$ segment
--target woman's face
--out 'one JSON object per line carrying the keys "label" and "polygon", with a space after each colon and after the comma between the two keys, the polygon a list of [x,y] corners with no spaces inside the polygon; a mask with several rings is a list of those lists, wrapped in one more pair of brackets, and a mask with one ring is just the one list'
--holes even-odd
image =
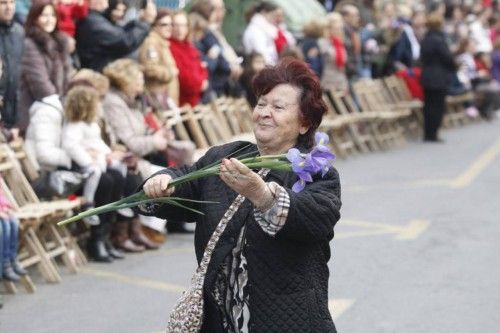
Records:
{"label": "woman's face", "polygon": [[131,98],[135,98],[144,92],[145,82],[143,73],[141,71],[137,71],[137,72],[134,70],[129,73],[130,78],[130,82],[128,82],[126,87],[123,90],[124,93]]}
{"label": "woman's face", "polygon": [[259,148],[265,148],[276,153],[283,153],[295,145],[300,134],[305,134],[309,128],[301,124],[300,117],[300,98],[301,92],[300,88],[287,84],[280,84],[275,87],[267,94],[260,97],[253,111],[254,134]]}
{"label": "woman's face", "polygon": [[180,41],[184,41],[187,37],[189,32],[188,21],[187,16],[183,14],[178,14],[173,17],[173,22],[172,37],[175,39]]}
{"label": "woman's face", "polygon": [[166,16],[162,18],[155,24],[154,28],[157,33],[164,39],[168,39],[172,37],[172,19],[170,16]]}
{"label": "woman's face", "polygon": [[53,6],[49,5],[46,5],[37,20],[37,24],[39,28],[48,33],[52,33],[55,29],[57,24],[57,19],[55,11]]}
{"label": "woman's face", "polygon": [[111,19],[114,24],[118,23],[124,18],[125,14],[127,8],[125,4],[121,3],[118,3],[115,8],[111,11]]}
{"label": "woman's face", "polygon": [[340,37],[343,36],[344,32],[343,31],[343,22],[340,20],[333,20],[335,21],[331,21],[329,27],[329,34],[336,37]]}

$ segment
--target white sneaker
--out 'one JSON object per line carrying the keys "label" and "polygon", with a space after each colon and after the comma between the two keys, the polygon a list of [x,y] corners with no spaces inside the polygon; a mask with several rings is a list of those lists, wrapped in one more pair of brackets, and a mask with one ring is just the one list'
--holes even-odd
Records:
{"label": "white sneaker", "polygon": [[125,217],[130,218],[134,217],[134,211],[130,208],[121,208],[123,209],[118,209],[117,212],[121,215]]}
{"label": "white sneaker", "polygon": [[85,223],[91,226],[96,226],[100,224],[100,220],[98,216],[96,215],[91,215],[93,216],[86,217],[82,219]]}

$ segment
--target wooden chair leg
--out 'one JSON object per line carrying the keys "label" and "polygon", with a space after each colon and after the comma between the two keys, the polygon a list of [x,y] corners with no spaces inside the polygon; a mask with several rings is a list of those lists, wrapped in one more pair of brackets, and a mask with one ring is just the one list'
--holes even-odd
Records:
{"label": "wooden chair leg", "polygon": [[30,275],[25,275],[21,277],[21,282],[28,293],[34,293],[36,290],[36,288],[31,279],[29,276]]}
{"label": "wooden chair leg", "polygon": [[56,242],[56,246],[62,248],[62,259],[65,265],[65,266],[69,268],[70,272],[74,273],[78,273],[78,268],[73,257],[70,255],[69,250],[64,243],[64,241],[59,233],[59,232],[54,224],[50,224],[49,227],[49,232],[52,236],[54,241]]}
{"label": "wooden chair leg", "polygon": [[61,226],[57,228],[59,228],[60,232],[66,246],[71,252],[73,250],[75,263],[78,265],[85,265],[89,262],[88,261],[85,255],[78,244],[76,240],[71,234],[67,228],[66,226]]}
{"label": "wooden chair leg", "polygon": [[44,277],[47,282],[53,282],[51,283],[59,282],[62,280],[60,275],[44,248],[33,229],[29,228],[26,232],[26,241],[31,250],[38,254],[40,260],[38,264],[41,273]]}
{"label": "wooden chair leg", "polygon": [[7,292],[7,293],[11,294],[15,294],[17,293],[17,289],[13,281],[3,280],[3,283],[5,288]]}

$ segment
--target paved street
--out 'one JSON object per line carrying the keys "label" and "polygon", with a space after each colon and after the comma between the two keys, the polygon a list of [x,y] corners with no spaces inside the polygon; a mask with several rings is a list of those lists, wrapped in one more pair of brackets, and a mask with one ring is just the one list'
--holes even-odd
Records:
{"label": "paved street", "polygon": [[[342,219],[337,225],[332,250],[330,289],[330,303],[338,330],[342,333],[418,333],[423,332],[442,333],[499,332],[500,315],[500,120],[490,123],[479,123],[443,132],[444,144],[410,143],[400,148],[385,152],[358,156],[337,162],[343,189]],[[191,236],[173,235],[160,250],[140,255],[129,255],[126,260],[107,265],[91,263],[75,276],[62,269],[63,282],[55,285],[46,284],[37,276],[33,277],[38,289],[35,294],[26,294],[21,287],[19,295],[4,295],[4,307],[0,312],[0,333],[91,332],[151,333],[162,331],[166,324],[167,316],[195,269],[195,260]]]}

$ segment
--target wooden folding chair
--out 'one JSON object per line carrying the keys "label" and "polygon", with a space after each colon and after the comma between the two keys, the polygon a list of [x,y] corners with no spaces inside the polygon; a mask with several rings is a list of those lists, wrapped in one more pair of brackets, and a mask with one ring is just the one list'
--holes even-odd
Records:
{"label": "wooden folding chair", "polygon": [[14,153],[15,157],[18,161],[21,166],[22,170],[24,174],[31,183],[39,177],[39,173],[36,167],[29,158],[24,148],[24,140],[20,138],[16,140],[9,143],[9,146]]}
{"label": "wooden folding chair", "polygon": [[344,91],[331,90],[327,92],[328,101],[333,109],[339,114],[346,117],[348,130],[358,150],[363,153],[380,150],[380,145],[377,140],[378,130],[376,124],[378,120],[377,114],[360,112],[359,109],[350,94]]}
{"label": "wooden folding chair", "polygon": [[[0,179],[0,188],[12,207],[13,207],[14,215],[20,222],[20,232],[19,236],[20,244],[20,252],[18,256],[18,260],[23,268],[27,268],[31,266],[36,265],[44,279],[48,282],[59,282],[61,278],[50,257],[43,246],[36,233],[41,224],[49,217],[51,216],[51,212],[43,209],[32,207],[23,208],[18,206],[13,195],[2,177]],[[29,277],[21,279],[28,292],[34,292],[36,289],[29,278]],[[8,162],[3,159],[0,163],[0,173],[11,168],[13,166]],[[14,284],[7,282],[5,287],[9,292],[13,293],[17,292]]]}
{"label": "wooden folding chair", "polygon": [[389,105],[384,105],[384,98],[381,94],[380,89],[375,85],[373,81],[366,79],[354,83],[352,87],[363,112],[374,113],[377,117],[378,130],[377,139],[386,148],[396,145],[400,145],[405,143],[404,132],[403,127],[399,124],[399,120],[403,117],[409,116],[411,112],[403,112],[395,110]]}
{"label": "wooden folding chair", "polygon": [[38,227],[36,233],[49,257],[54,260],[60,256],[66,267],[72,272],[76,273],[78,270],[77,263],[85,263],[86,259],[77,243],[66,228],[63,226],[59,227],[55,225],[56,222],[72,214],[74,209],[78,208],[80,204],[79,200],[72,201],[68,200],[56,200],[48,202],[41,202],[36,195],[28,181],[22,172],[21,168],[12,151],[7,145],[0,145],[0,157],[11,166],[1,171],[3,178],[15,201],[17,207],[29,210],[37,210],[51,214]]}
{"label": "wooden folding chair", "polygon": [[470,120],[465,111],[464,103],[474,101],[475,97],[473,92],[468,92],[458,95],[450,95],[446,96],[446,110],[443,121],[445,127],[454,127],[463,125],[468,123]]}
{"label": "wooden folding chair", "polygon": [[421,131],[423,127],[423,102],[417,99],[413,99],[408,89],[404,80],[394,75],[384,78],[384,82],[390,101],[401,108],[410,110],[412,114],[408,119],[408,127],[413,136],[417,137],[421,135]]}
{"label": "wooden folding chair", "polygon": [[212,102],[212,107],[217,117],[220,121],[221,130],[227,134],[225,138],[226,142],[235,141],[243,141],[256,142],[253,133],[252,126],[247,124],[252,122],[251,117],[251,111],[249,105],[243,99],[236,99],[229,97],[220,97]]}

